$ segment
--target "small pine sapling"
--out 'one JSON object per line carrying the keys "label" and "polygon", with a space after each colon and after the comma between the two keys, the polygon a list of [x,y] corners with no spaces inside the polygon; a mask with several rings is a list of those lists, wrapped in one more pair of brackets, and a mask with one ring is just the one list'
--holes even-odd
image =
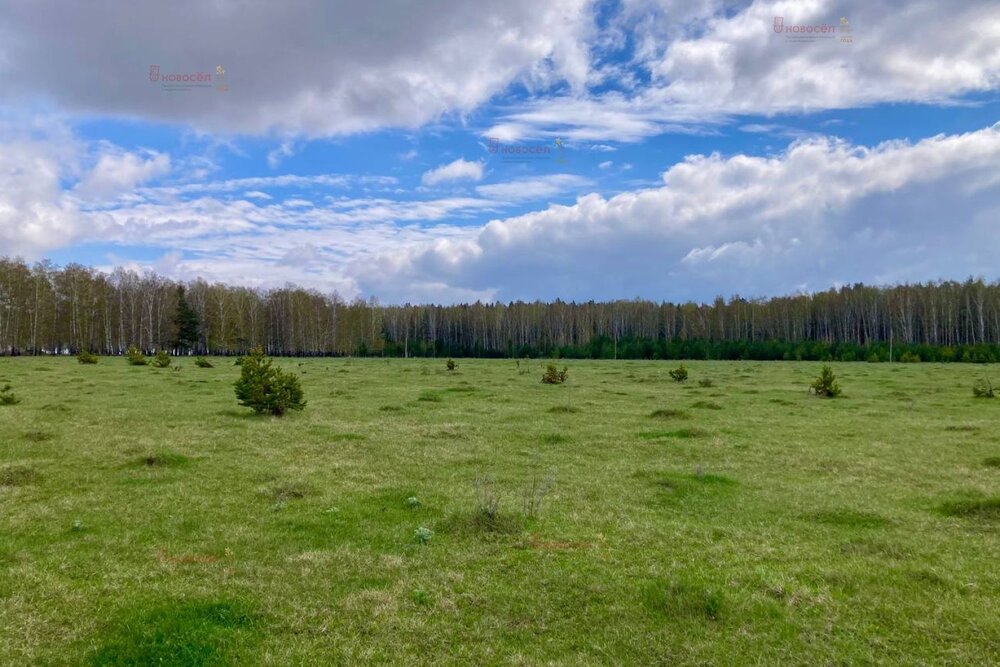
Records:
{"label": "small pine sapling", "polygon": [[77,356],[78,363],[83,364],[98,364],[98,356],[95,354],[90,352],[84,347]]}
{"label": "small pine sapling", "polygon": [[130,346],[126,353],[126,359],[130,365],[139,366],[143,366],[147,364],[146,356],[135,346]]}
{"label": "small pine sapling", "polygon": [[816,396],[829,398],[833,398],[840,395],[841,389],[830,366],[823,366],[820,376],[811,384],[810,389]]}
{"label": "small pine sapling", "polygon": [[674,370],[669,371],[669,375],[674,381],[679,383],[684,382],[688,379],[688,372],[685,366],[682,364]]}
{"label": "small pine sapling", "polygon": [[153,366],[157,368],[167,368],[171,366],[171,359],[169,355],[165,350],[161,349],[156,354],[152,363]]}
{"label": "small pine sapling", "polygon": [[568,367],[564,366],[561,370],[557,369],[556,365],[550,362],[547,366],[542,378],[542,382],[546,384],[563,384],[568,378]]}

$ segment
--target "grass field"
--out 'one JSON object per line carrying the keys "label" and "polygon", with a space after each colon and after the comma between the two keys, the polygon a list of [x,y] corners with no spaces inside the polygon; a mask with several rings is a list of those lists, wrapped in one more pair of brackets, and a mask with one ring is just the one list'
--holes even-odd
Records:
{"label": "grass field", "polygon": [[[845,395],[828,401],[805,393],[819,363],[689,362],[690,381],[671,382],[668,362],[571,362],[568,385],[542,385],[540,362],[462,360],[450,375],[443,360],[281,359],[278,364],[301,375],[309,406],[284,418],[259,417],[236,405],[232,385],[240,370],[227,358],[204,370],[185,358],[180,371],[127,366],[120,358],[85,367],[67,358],[0,358],[0,386],[10,383],[22,403],[0,409],[0,664],[581,664],[955,664],[997,664],[1000,647],[1000,400],[973,399],[972,382],[999,369],[973,365],[833,364]],[[556,479],[535,517],[525,516],[525,488]],[[501,497],[499,513],[492,520],[478,511],[477,493]]]}

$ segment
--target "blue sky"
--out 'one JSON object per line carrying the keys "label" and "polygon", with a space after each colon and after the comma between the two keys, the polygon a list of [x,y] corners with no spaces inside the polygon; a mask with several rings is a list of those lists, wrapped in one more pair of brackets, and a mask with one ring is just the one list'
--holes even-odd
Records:
{"label": "blue sky", "polygon": [[[996,276],[1000,203],[1000,8],[989,2],[967,2],[957,9],[933,2],[745,2],[648,0],[521,2],[464,2],[264,5],[190,3],[182,21],[146,5],[0,2],[0,136],[0,255],[156,271],[167,276],[266,287],[290,282],[348,297],[378,296],[383,302],[619,298],[711,300],[716,295],[766,296],[859,281],[877,283]],[[167,90],[161,77],[202,71],[211,84],[185,91]],[[516,161],[488,149],[493,141],[515,151],[548,149]],[[791,27],[829,26],[814,39],[792,40]]]}

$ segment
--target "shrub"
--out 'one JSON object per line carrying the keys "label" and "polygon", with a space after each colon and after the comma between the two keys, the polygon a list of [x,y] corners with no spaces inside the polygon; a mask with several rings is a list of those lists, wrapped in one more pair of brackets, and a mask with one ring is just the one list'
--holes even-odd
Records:
{"label": "shrub", "polygon": [[823,366],[820,376],[811,384],[810,389],[816,396],[832,398],[837,396],[842,392],[831,369],[829,366]]}
{"label": "shrub", "polygon": [[425,527],[420,527],[415,530],[414,536],[416,540],[419,544],[425,545],[429,543],[433,537],[434,533],[429,529]]}
{"label": "shrub", "polygon": [[83,364],[94,364],[98,363],[98,356],[90,352],[86,349],[82,349],[77,356],[78,363]]}
{"label": "shrub", "polygon": [[157,368],[168,368],[171,364],[171,359],[169,355],[165,350],[161,349],[156,354],[152,362],[152,365]]}
{"label": "shrub", "polygon": [[290,410],[302,410],[306,404],[303,398],[303,393],[297,376],[272,366],[272,360],[265,355],[262,349],[257,348],[244,358],[241,367],[241,377],[235,384],[236,396],[241,406],[252,408],[257,414],[268,413],[280,417]]}
{"label": "shrub", "polygon": [[995,398],[995,391],[988,377],[974,383],[973,390],[974,397],[979,398]]}
{"label": "shrub", "polygon": [[204,357],[199,355],[195,360],[195,365],[200,368],[213,368],[213,364]]}
{"label": "shrub", "polygon": [[905,351],[899,356],[899,361],[905,363],[916,363],[921,362],[921,357],[917,354]]}
{"label": "shrub", "polygon": [[7,383],[0,391],[0,405],[14,405],[19,403],[20,401],[11,390],[11,386]]}
{"label": "shrub", "polygon": [[126,354],[126,359],[130,365],[141,366],[148,364],[144,354],[135,346],[128,347]]}
{"label": "shrub", "polygon": [[675,382],[685,382],[688,378],[688,371],[682,363],[679,367],[668,372],[670,376]]}
{"label": "shrub", "polygon": [[457,366],[456,362],[452,359],[449,358],[446,363],[447,371],[452,372],[456,370]]}
{"label": "shrub", "polygon": [[562,370],[558,370],[555,364],[549,363],[542,378],[542,382],[546,384],[562,384],[568,379],[568,367],[564,366]]}
{"label": "shrub", "polygon": [[698,381],[699,387],[709,388],[714,386],[714,381],[709,378],[705,378]]}

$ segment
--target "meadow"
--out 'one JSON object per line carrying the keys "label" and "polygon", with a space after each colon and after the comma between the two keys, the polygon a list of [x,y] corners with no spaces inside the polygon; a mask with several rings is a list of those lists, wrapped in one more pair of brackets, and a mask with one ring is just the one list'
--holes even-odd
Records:
{"label": "meadow", "polygon": [[308,407],[281,418],[256,415],[236,403],[232,386],[240,371],[231,358],[213,358],[214,369],[179,358],[180,370],[131,367],[117,357],[87,367],[70,358],[2,358],[0,385],[9,384],[21,403],[0,407],[0,664],[93,665],[561,664],[766,665],[832,664],[987,665],[1000,659],[1000,400],[973,399],[971,386],[985,375],[1000,380],[996,365],[834,363],[843,396],[825,400],[806,393],[822,364],[807,362],[686,362],[691,379],[681,384],[667,376],[676,362],[571,361],[566,385],[543,385],[541,361],[459,359],[452,373],[441,359],[278,359],[277,364],[300,375]]}

